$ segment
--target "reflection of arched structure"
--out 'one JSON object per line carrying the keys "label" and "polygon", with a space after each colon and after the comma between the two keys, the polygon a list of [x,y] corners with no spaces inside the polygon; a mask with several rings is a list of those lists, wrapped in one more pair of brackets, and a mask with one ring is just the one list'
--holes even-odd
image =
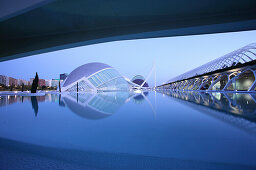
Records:
{"label": "reflection of arched structure", "polygon": [[74,93],[66,94],[62,95],[62,99],[67,107],[74,113],[84,118],[89,119],[95,120],[104,118],[110,116],[116,112],[129,96],[128,91],[127,93],[123,92],[108,92],[106,93]]}
{"label": "reflection of arched structure", "polygon": [[187,92],[163,90],[164,91],[159,91],[159,92],[167,95],[173,97],[199,104],[218,110],[227,112],[233,114],[248,118],[248,119],[256,121],[256,98],[255,94],[231,93],[209,93],[191,92]]}
{"label": "reflection of arched structure", "polygon": [[256,94],[246,94],[238,93],[240,94],[232,93],[204,93],[200,92],[184,91],[185,92],[179,91],[162,90],[157,92],[159,92],[171,97],[187,105],[188,105],[197,110],[202,111],[202,113],[211,115],[212,116],[223,121],[226,121],[238,127],[254,133],[256,135]]}
{"label": "reflection of arched structure", "polygon": [[[256,43],[246,46],[230,53],[214,60],[192,70],[178,76],[172,79],[166,84],[158,87],[161,88],[167,88],[177,90],[227,90],[250,91],[254,91],[256,87],[256,83],[255,79],[256,75]],[[239,86],[235,87],[235,85],[237,82]],[[247,73],[250,72],[250,74]]]}
{"label": "reflection of arched structure", "polygon": [[32,107],[34,112],[37,117],[38,109],[38,102],[51,102],[58,103],[62,107],[67,107],[74,113],[84,118],[90,119],[94,120],[104,118],[110,116],[116,112],[126,101],[132,95],[128,92],[103,92],[99,93],[65,93],[60,95],[58,94],[47,94],[44,96],[0,96],[0,108],[17,102],[25,102],[27,101],[32,103]]}
{"label": "reflection of arched structure", "polygon": [[147,92],[141,92],[144,94],[135,94],[133,97],[133,101],[137,104],[141,104],[144,100],[145,102],[145,97],[143,96],[147,96],[149,92],[145,91]]}

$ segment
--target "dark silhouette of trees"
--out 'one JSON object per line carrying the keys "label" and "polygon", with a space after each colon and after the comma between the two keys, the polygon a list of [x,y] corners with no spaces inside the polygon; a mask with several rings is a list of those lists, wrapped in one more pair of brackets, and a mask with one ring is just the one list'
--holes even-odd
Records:
{"label": "dark silhouette of trees", "polygon": [[24,83],[22,83],[22,88],[21,90],[23,93],[24,89]]}
{"label": "dark silhouette of trees", "polygon": [[44,84],[42,87],[42,90],[45,90],[46,88],[46,86]]}
{"label": "dark silhouette of trees", "polygon": [[13,91],[13,82],[10,87],[10,91]]}
{"label": "dark silhouette of trees", "polygon": [[33,81],[31,89],[31,93],[36,93],[36,92],[38,85],[39,80],[37,72],[36,71],[36,75],[34,80]]}
{"label": "dark silhouette of trees", "polygon": [[61,92],[61,88],[60,81],[59,82],[59,92]]}
{"label": "dark silhouette of trees", "polygon": [[32,107],[34,111],[36,117],[37,117],[38,111],[38,102],[36,96],[31,96]]}

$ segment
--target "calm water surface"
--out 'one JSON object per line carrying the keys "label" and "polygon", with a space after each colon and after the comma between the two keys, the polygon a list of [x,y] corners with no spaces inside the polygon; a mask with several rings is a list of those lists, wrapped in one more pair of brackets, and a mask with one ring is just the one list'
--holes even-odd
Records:
{"label": "calm water surface", "polygon": [[256,169],[256,94],[228,93],[186,93],[165,91],[163,92],[146,92],[142,94],[133,94],[126,92],[113,92],[93,94],[47,94],[43,96],[32,97],[12,96],[0,96],[0,167],[7,169],[15,168],[22,169],[31,169],[42,167],[50,169],[85,169],[89,168],[110,169],[167,169],[171,168],[184,169]]}

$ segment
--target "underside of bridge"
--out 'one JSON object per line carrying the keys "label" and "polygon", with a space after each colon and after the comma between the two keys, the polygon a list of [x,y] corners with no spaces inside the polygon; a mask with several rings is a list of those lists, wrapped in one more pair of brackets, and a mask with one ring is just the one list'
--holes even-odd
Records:
{"label": "underside of bridge", "polygon": [[26,56],[36,54],[74,47],[111,41],[147,38],[175,36],[238,31],[252,30],[256,29],[256,0],[251,0],[236,1],[232,0],[197,0],[193,1],[189,0],[165,0],[163,1],[155,0],[78,0],[74,1],[70,0],[15,0],[11,1],[7,0],[0,0],[0,61],[3,61]]}

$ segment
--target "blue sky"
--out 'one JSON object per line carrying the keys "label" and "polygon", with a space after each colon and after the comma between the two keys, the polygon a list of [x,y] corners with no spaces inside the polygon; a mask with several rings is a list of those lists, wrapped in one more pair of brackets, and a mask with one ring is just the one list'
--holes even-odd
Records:
{"label": "blue sky", "polygon": [[[156,66],[157,84],[165,82],[169,79],[210,61],[251,43],[256,43],[256,31],[247,31],[245,32],[241,32],[214,34],[160,38],[146,39],[136,40],[118,41],[74,48],[41,54],[3,62],[0,62],[0,74],[22,79],[28,79],[34,77],[36,71],[38,73],[40,78],[48,79],[59,78],[59,73],[69,73],[77,67],[83,64],[91,62],[103,62],[115,68],[123,75],[129,78],[131,78],[137,74],[142,74],[145,78],[150,71],[154,62]],[[149,84],[153,85],[154,79],[153,74],[149,80]]]}

